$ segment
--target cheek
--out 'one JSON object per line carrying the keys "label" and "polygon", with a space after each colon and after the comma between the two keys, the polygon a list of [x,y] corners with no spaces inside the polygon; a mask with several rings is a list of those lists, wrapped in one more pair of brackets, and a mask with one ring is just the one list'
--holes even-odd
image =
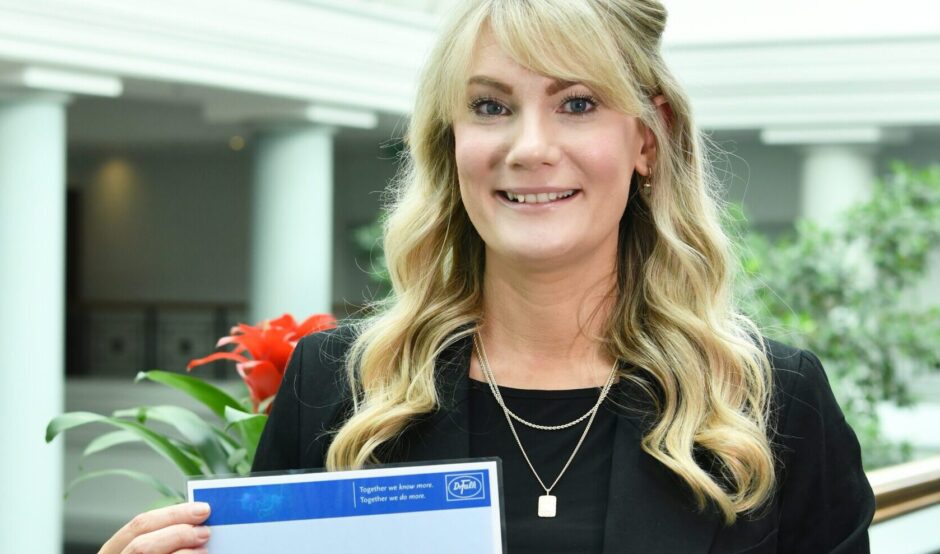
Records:
{"label": "cheek", "polygon": [[460,195],[464,207],[472,223],[479,231],[482,203],[477,192],[485,186],[486,176],[486,165],[483,145],[475,133],[463,131],[455,127],[454,131],[455,139],[455,158]]}
{"label": "cheek", "polygon": [[492,166],[493,152],[492,144],[481,133],[477,132],[455,129],[455,159],[462,188],[469,186],[480,184],[479,181],[486,178],[488,172]]}
{"label": "cheek", "polygon": [[639,152],[640,145],[620,129],[611,129],[609,133],[590,141],[591,147],[581,150],[581,166],[590,181],[605,189],[605,194],[615,195],[619,202],[621,198],[625,201],[628,194],[630,181]]}

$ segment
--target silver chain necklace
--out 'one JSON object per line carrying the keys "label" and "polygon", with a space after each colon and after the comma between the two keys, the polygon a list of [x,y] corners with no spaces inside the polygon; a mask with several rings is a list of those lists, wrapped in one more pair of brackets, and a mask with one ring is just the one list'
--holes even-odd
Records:
{"label": "silver chain necklace", "polygon": [[[513,414],[506,405],[497,387],[483,350],[482,338],[477,332],[474,342],[478,358],[485,377],[497,403],[505,415],[512,434],[528,466],[545,492],[538,500],[538,516],[545,518],[555,517],[557,512],[557,498],[550,493],[560,480],[572,462],[583,443],[592,425],[600,406],[606,397],[615,379],[617,365],[615,361],[597,402],[585,416],[563,426],[537,426],[526,421]],[[587,417],[588,421],[575,447],[564,466],[550,486],[545,485],[528,456],[513,424],[514,417],[519,421],[533,428],[547,430],[555,430],[572,426]]]}

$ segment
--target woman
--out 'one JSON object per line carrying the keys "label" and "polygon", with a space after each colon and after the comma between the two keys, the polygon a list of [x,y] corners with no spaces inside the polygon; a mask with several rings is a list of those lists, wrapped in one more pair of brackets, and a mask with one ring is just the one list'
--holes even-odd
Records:
{"label": "woman", "polygon": [[[255,471],[357,467],[371,463],[499,456],[503,461],[509,552],[866,552],[874,501],[861,466],[857,439],[842,417],[816,356],[764,340],[750,322],[733,310],[730,289],[732,259],[721,229],[713,185],[687,99],[662,61],[659,47],[667,13],[656,0],[473,0],[462,4],[445,29],[421,79],[408,137],[409,155],[386,228],[385,247],[395,292],[377,316],[362,324],[304,338],[295,351],[254,461]],[[105,545],[105,552],[118,552],[132,540],[163,553],[200,546],[201,516],[188,505],[142,515]]]}

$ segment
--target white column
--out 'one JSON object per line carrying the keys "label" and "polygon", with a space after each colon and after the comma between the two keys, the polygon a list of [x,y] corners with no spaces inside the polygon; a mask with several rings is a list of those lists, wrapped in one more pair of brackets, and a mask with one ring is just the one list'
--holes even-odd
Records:
{"label": "white column", "polygon": [[62,552],[63,476],[63,441],[60,436],[52,446],[45,443],[44,432],[47,421],[64,410],[64,376],[65,166],[66,143],[64,98],[34,98],[0,101],[0,349],[5,359],[0,374],[1,391],[0,419],[3,423],[3,452],[0,460],[3,500],[0,504],[0,552]]}
{"label": "white column", "polygon": [[869,145],[836,145],[826,144],[803,147],[804,155],[802,170],[801,215],[824,226],[830,226],[834,219],[855,203],[869,199],[875,177],[874,147]]}
{"label": "white column", "polygon": [[[801,216],[811,220],[824,228],[835,229],[842,220],[842,216],[850,207],[870,198],[876,177],[874,156],[877,146],[870,144],[824,144],[805,146],[802,170]],[[864,282],[871,284],[875,278],[874,268],[863,243],[853,243],[844,254],[846,262],[855,266],[857,278]]]}
{"label": "white column", "polygon": [[249,311],[252,322],[276,317],[286,312],[293,314],[298,320],[316,312],[330,312],[332,303],[333,187],[333,130],[330,126],[309,126],[276,129],[260,134],[257,145],[254,178]]}

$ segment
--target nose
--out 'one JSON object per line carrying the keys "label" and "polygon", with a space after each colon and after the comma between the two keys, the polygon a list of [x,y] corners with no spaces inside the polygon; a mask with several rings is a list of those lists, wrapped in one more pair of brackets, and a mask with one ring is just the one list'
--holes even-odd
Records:
{"label": "nose", "polygon": [[511,167],[525,169],[535,169],[544,165],[554,165],[559,161],[561,150],[557,142],[557,135],[552,128],[550,119],[534,111],[518,116],[505,163]]}

